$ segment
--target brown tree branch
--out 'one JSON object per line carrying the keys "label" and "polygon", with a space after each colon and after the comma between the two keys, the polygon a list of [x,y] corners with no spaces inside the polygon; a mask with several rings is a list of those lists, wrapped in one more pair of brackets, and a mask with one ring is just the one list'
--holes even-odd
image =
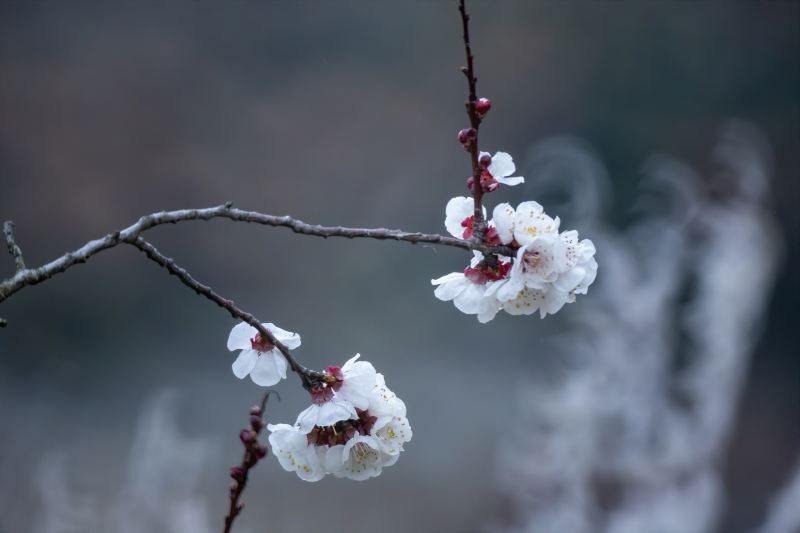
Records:
{"label": "brown tree branch", "polygon": [[258,330],[262,337],[269,340],[283,355],[288,362],[290,367],[300,378],[304,388],[310,392],[313,388],[319,384],[323,374],[307,368],[297,361],[286,346],[282,343],[267,329],[261,323],[255,316],[237,307],[232,300],[226,299],[207,286],[197,281],[183,268],[178,265],[170,258],[163,255],[151,244],[139,237],[128,243],[142,251],[147,257],[161,266],[198,294],[207,298],[229,312],[234,317],[242,320]]}
{"label": "brown tree branch", "polygon": [[25,287],[37,284],[65,271],[75,265],[85,262],[98,253],[124,243],[132,243],[144,232],[156,226],[194,220],[208,220],[219,218],[277,227],[286,227],[299,234],[323,237],[368,238],[373,239],[402,241],[414,244],[422,243],[455,247],[467,250],[476,250],[488,254],[514,255],[514,251],[506,247],[491,247],[479,242],[473,242],[446,236],[380,228],[369,229],[314,225],[286,216],[277,216],[234,208],[229,203],[221,206],[201,209],[189,209],[159,212],[144,216],[131,226],[86,243],[81,247],[65,254],[39,267],[20,270],[12,277],[0,282],[0,302]]}
{"label": "brown tree branch", "polygon": [[465,0],[459,0],[459,7],[462,23],[462,33],[467,65],[461,69],[468,81],[468,98],[465,104],[466,110],[471,126],[476,134],[467,147],[469,152],[471,162],[473,179],[472,194],[474,202],[473,223],[473,241],[482,242],[486,231],[486,222],[483,216],[482,200],[483,190],[480,178],[482,172],[479,162],[479,131],[481,120],[476,109],[477,93],[476,89],[477,79],[474,74],[474,59],[472,54],[469,33],[469,17],[465,7]]}
{"label": "brown tree branch", "polygon": [[269,389],[264,395],[260,404],[251,408],[250,415],[251,433],[245,433],[244,438],[240,432],[240,438],[245,446],[244,454],[241,463],[231,471],[231,476],[235,479],[229,490],[229,509],[224,520],[223,533],[230,533],[233,523],[244,507],[239,501],[248,481],[250,469],[254,467],[260,459],[266,455],[266,447],[260,447],[257,440],[264,425],[264,412],[270,395],[278,393]]}

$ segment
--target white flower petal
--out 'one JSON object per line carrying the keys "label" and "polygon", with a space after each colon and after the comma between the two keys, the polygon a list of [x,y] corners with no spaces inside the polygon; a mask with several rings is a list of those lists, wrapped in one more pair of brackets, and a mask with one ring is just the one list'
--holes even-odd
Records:
{"label": "white flower petal", "polygon": [[575,289],[585,276],[586,272],[582,267],[576,266],[570,270],[559,275],[555,282],[553,282],[552,287],[549,292],[553,292],[568,293]]}
{"label": "white flower petal", "polygon": [[579,262],[584,262],[589,260],[595,255],[596,251],[595,247],[592,241],[588,239],[585,239],[579,242],[578,249]]}
{"label": "white flower petal", "polygon": [[484,297],[485,287],[468,281],[467,286],[453,300],[455,307],[465,314],[477,314],[480,307],[481,301]]}
{"label": "white flower petal", "polygon": [[279,382],[285,375],[285,369],[282,377],[277,363],[278,359],[283,359],[282,355],[273,350],[273,351],[261,354],[250,373],[250,376],[253,382],[261,386],[272,386]]}
{"label": "white flower petal", "polygon": [[563,273],[573,268],[579,262],[578,237],[578,232],[574,230],[566,231],[560,234],[558,239],[554,242],[553,251],[554,263],[553,265],[556,272]]}
{"label": "white flower petal", "polygon": [[501,203],[496,206],[493,211],[493,217],[492,221],[500,239],[503,244],[508,244],[512,242],[513,238],[514,220],[515,210],[507,203]]}
{"label": "white flower petal", "polygon": [[313,404],[300,413],[296,421],[296,425],[302,433],[306,434],[310,432],[314,426],[324,427],[333,425],[340,421],[359,418],[353,405],[350,402],[340,399],[335,398],[320,404]]}
{"label": "white flower petal", "polygon": [[517,170],[510,154],[503,152],[498,152],[492,157],[492,161],[487,170],[492,174],[498,182],[503,178],[511,175]]}
{"label": "white flower petal", "polygon": [[380,445],[374,437],[360,435],[352,438],[345,444],[343,449],[344,461],[344,467],[341,473],[351,479],[361,481],[379,475],[381,471],[384,460],[384,456]]}
{"label": "white flower petal", "polygon": [[569,301],[570,297],[569,293],[565,293],[557,290],[549,290],[546,294],[539,308],[540,318],[545,318],[549,312],[549,314],[554,314],[557,312]]}
{"label": "white flower petal", "polygon": [[509,186],[514,186],[525,182],[525,178],[521,176],[517,176],[515,177],[495,177],[495,181],[502,184]]}
{"label": "white flower petal", "polygon": [[585,276],[574,290],[575,294],[587,294],[589,286],[595,281],[597,273],[598,267],[597,261],[593,258],[590,258],[587,262],[581,264],[585,271]]}
{"label": "white flower petal", "polygon": [[340,421],[359,418],[353,405],[349,401],[333,399],[320,405],[320,408],[317,417],[317,426],[330,426]]}
{"label": "white flower petal", "polygon": [[301,345],[301,338],[299,334],[285,330],[272,323],[261,324],[272,333],[275,337],[278,340],[290,349],[295,349]]}
{"label": "white flower petal", "polygon": [[464,279],[464,274],[460,272],[453,272],[441,277],[431,280],[432,285],[439,285],[453,281],[459,280],[460,279]]}
{"label": "white flower petal", "polygon": [[232,328],[227,341],[227,348],[231,351],[239,349],[247,349],[251,348],[251,340],[258,333],[256,329],[245,322],[241,322]]}
{"label": "white flower petal", "polygon": [[318,404],[312,404],[300,413],[297,418],[295,424],[302,434],[308,434],[314,427],[316,425],[319,408]]}
{"label": "white flower petal", "polygon": [[482,305],[477,314],[477,318],[480,323],[487,323],[493,319],[497,314],[503,305],[496,301],[488,305]]}
{"label": "white flower petal", "polygon": [[537,311],[544,301],[544,294],[540,291],[526,288],[521,291],[517,297],[504,303],[504,310],[511,315],[529,315]]}
{"label": "white flower petal", "polygon": [[369,395],[376,383],[376,371],[373,365],[366,361],[356,361],[359,356],[358,354],[342,366],[343,384],[339,391],[334,393],[334,398],[340,398],[349,402],[358,409],[367,409],[369,404]]}
{"label": "white flower petal", "polygon": [[340,445],[329,446],[323,453],[322,458],[325,471],[338,477],[344,477],[341,473],[344,468],[344,445]]}
{"label": "white flower petal", "polygon": [[557,217],[554,219],[545,214],[541,205],[534,201],[528,201],[520,204],[516,210],[514,221],[514,237],[521,246],[527,244],[537,237],[545,235],[552,235],[557,234],[560,221]]}
{"label": "white flower petal", "polygon": [[269,425],[268,428],[271,432],[268,439],[272,448],[273,453],[278,459],[282,467],[288,471],[294,471],[302,479],[308,481],[318,481],[326,475],[316,447],[308,445],[306,435],[297,430],[297,428],[283,424]]}
{"label": "white flower petal", "polygon": [[242,379],[250,373],[256,364],[258,357],[258,352],[249,348],[241,351],[232,365],[232,369],[234,374],[237,378]]}
{"label": "white flower petal", "polygon": [[373,434],[380,444],[384,452],[391,455],[398,455],[403,449],[403,444],[410,441],[413,435],[412,431],[406,417],[396,416],[390,417],[387,423],[382,424],[380,428],[376,429],[378,425],[373,426]]}
{"label": "white flower petal", "polygon": [[[463,273],[452,273],[438,280],[433,280],[432,283],[437,284],[437,282],[442,283],[434,290],[434,295],[439,299],[443,301],[449,301],[459,296],[468,286],[472,285],[472,282],[465,277]],[[448,278],[446,281],[441,282],[439,281]]]}
{"label": "white flower petal", "polygon": [[445,226],[448,232],[453,236],[462,239],[465,228],[460,225],[463,221],[474,214],[474,199],[466,197],[454,197],[446,204],[446,213]]}

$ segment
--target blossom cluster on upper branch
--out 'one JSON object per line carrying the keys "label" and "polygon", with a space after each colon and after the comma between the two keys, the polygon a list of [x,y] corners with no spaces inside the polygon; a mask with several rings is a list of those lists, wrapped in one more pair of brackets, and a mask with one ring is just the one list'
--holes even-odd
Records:
{"label": "blossom cluster on upper branch", "polygon": [[[579,240],[577,230],[559,232],[560,220],[547,215],[541,205],[534,201],[526,201],[514,208],[508,203],[499,204],[494,209],[482,240],[489,246],[506,245],[517,251],[511,258],[501,255],[490,257],[476,251],[469,265],[461,272],[453,272],[431,281],[436,288],[433,294],[442,301],[453,301],[457,309],[467,314],[474,314],[482,324],[492,320],[501,309],[512,315],[539,313],[542,318],[558,311],[567,303],[575,301],[576,295],[585,294],[595,279],[598,265],[594,258],[595,248],[590,239]],[[479,161],[482,168],[480,181],[483,192],[494,192],[501,184],[516,185],[524,182],[524,177],[510,177],[516,170],[512,157],[504,152],[497,152],[493,157],[482,151]],[[445,227],[451,235],[468,240],[474,238],[475,217],[474,198],[455,197],[448,202],[445,211]],[[474,180],[470,177],[467,186],[474,187]],[[484,218],[487,211],[482,207]]]}

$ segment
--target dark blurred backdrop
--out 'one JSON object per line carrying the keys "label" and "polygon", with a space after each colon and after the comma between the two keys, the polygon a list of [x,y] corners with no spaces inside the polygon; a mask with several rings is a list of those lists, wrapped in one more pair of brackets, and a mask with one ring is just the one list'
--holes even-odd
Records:
{"label": "dark blurred backdrop", "polygon": [[[139,2],[3,1],[0,5],[0,218],[13,221],[28,264],[37,265],[156,210],[222,204],[293,216],[315,223],[443,232],[444,204],[461,193],[470,166],[454,135],[465,123],[460,28],[454,1]],[[783,482],[800,444],[800,367],[796,354],[800,173],[800,4],[793,1],[736,2],[619,0],[471,2],[479,92],[495,102],[482,131],[483,148],[512,152],[520,166],[530,145],[558,133],[583,137],[607,166],[614,185],[611,223],[622,229],[628,224],[643,161],[653,152],[671,153],[704,171],[721,124],[730,118],[744,119],[765,131],[775,155],[774,210],[788,247],[763,336],[754,357],[724,473],[728,493],[724,531],[748,531],[760,521],[771,495]],[[514,372],[536,373],[543,337],[560,332],[562,320],[501,316],[486,327],[433,298],[429,279],[459,268],[463,252],[372,241],[320,240],[274,229],[215,221],[155,229],[150,239],[198,277],[258,316],[303,335],[299,358],[313,368],[344,361],[357,351],[373,362],[407,403],[415,436],[398,464],[366,484],[331,479],[307,485],[271,461],[255,473],[242,523],[250,531],[314,531],[322,519],[328,531],[477,531],[503,508],[493,478],[495,446],[512,420]],[[42,518],[48,511],[41,466],[59,456],[70,492],[80,501],[117,501],[139,412],[160,390],[175,389],[179,431],[213,444],[193,490],[207,503],[214,530],[226,503],[226,468],[239,458],[237,432],[260,388],[232,377],[225,339],[233,323],[225,313],[194,295],[134,251],[120,247],[1,304],[0,313],[10,324],[0,334],[0,532],[61,531]],[[270,411],[277,421],[289,421],[307,400],[292,376],[279,387],[284,399]],[[343,508],[361,510],[356,524],[331,519]],[[523,201],[522,191],[503,189],[492,201]],[[9,276],[14,266],[8,257],[0,265]],[[162,476],[183,476],[168,464]]]}

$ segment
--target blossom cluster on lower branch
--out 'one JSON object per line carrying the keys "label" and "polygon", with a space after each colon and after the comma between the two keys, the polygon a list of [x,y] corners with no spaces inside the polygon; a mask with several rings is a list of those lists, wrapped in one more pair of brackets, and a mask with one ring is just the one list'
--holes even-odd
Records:
{"label": "blossom cluster on lower branch", "polygon": [[[384,467],[394,464],[412,435],[404,402],[386,386],[385,379],[370,362],[360,361],[358,353],[341,367],[329,366],[311,390],[311,405],[299,414],[294,424],[271,424],[266,427],[270,432],[269,441],[274,455],[286,471],[294,471],[302,479],[315,482],[328,474],[358,480],[362,480],[379,475]],[[232,365],[233,373],[241,379],[249,374],[255,383],[266,386],[273,385],[286,376],[288,362],[282,353],[253,327],[244,322],[233,327],[228,340],[228,349],[241,351]],[[264,323],[264,327],[278,340],[292,350],[301,344],[300,335],[285,330],[271,323]]]}
{"label": "blossom cluster on lower branch", "polygon": [[379,475],[383,468],[396,462],[406,442],[410,441],[412,433],[406,414],[405,404],[386,386],[384,376],[376,372],[371,363],[358,360],[358,354],[340,367],[329,367],[325,374],[325,385],[312,393],[312,404],[299,415],[294,425],[284,424],[268,425],[270,446],[284,469],[296,472],[301,479],[308,481],[318,481],[328,474],[358,480],[364,480]]}
{"label": "blossom cluster on lower branch", "polygon": [[[541,318],[557,312],[567,303],[574,302],[577,294],[586,294],[596,277],[598,265],[594,257],[596,248],[589,239],[579,240],[577,230],[559,232],[560,220],[547,215],[540,204],[534,201],[522,202],[515,210],[509,203],[498,204],[494,209],[483,239],[485,244],[493,246],[505,245],[517,250],[514,257],[497,256],[487,257],[476,251],[469,266],[462,272],[454,272],[433,280],[435,296],[444,301],[452,301],[461,312],[477,315],[478,320],[483,323],[492,320],[501,309],[512,315],[528,315],[538,311]],[[473,238],[474,199],[466,197],[457,197],[450,200],[446,207],[445,227],[451,235],[465,239]],[[503,153],[504,173],[514,173],[514,166],[508,155]]]}

